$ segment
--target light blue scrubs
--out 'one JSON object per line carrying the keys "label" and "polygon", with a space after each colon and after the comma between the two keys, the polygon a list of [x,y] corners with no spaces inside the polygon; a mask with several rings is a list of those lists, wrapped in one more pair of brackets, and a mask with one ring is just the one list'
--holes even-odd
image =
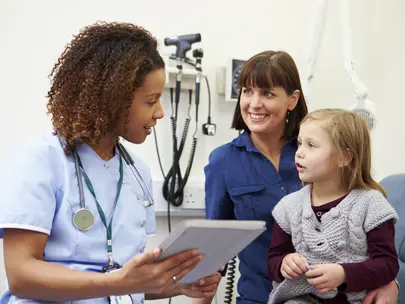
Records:
{"label": "light blue scrubs", "polygon": [[[49,235],[44,257],[46,261],[81,271],[99,272],[108,262],[106,243],[106,229],[99,216],[94,198],[89,191],[83,178],[83,184],[86,206],[95,214],[95,224],[89,231],[79,231],[73,224],[73,215],[80,207],[79,192],[73,156],[66,156],[57,137],[50,132],[13,152],[11,157],[5,158],[2,166],[0,200],[0,237],[3,237],[3,228],[16,228],[41,232]],[[120,197],[114,213],[112,228],[113,260],[121,266],[134,256],[144,252],[148,236],[154,235],[156,231],[156,224],[154,206],[144,207],[142,202],[149,199],[124,161],[124,176]],[[108,219],[110,217],[119,178],[119,153],[117,149],[114,157],[107,162],[102,159],[86,144],[78,146],[78,153],[85,171],[91,180],[98,200]],[[11,295],[6,284],[6,291],[1,299],[0,303],[50,303],[45,302],[21,299]],[[133,157],[136,165],[150,189],[152,185],[149,169],[138,158]],[[108,303],[107,297],[91,300],[68,302],[71,303]],[[144,303],[144,294],[131,295],[135,304]]]}

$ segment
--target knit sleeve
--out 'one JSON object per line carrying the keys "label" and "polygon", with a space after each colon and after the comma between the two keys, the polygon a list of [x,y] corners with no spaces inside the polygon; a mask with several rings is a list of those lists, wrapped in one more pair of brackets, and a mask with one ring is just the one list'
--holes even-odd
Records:
{"label": "knit sleeve", "polygon": [[366,233],[367,233],[384,223],[392,219],[395,224],[398,219],[398,216],[395,210],[387,200],[379,191],[374,190],[370,191],[366,201],[364,222],[363,226]]}
{"label": "knit sleeve", "polygon": [[272,212],[272,214],[276,222],[281,229],[288,234],[291,235],[291,225],[289,215],[289,208],[290,195],[287,195],[287,196],[283,198],[277,203]]}
{"label": "knit sleeve", "polygon": [[392,220],[391,220],[384,223],[378,227],[372,230],[367,233],[367,243],[369,255],[369,259],[358,263],[345,263],[341,264],[345,271],[346,277],[346,283],[344,292],[359,292],[363,290],[372,290],[381,286],[383,286],[394,280],[397,275],[399,269],[398,258],[395,246],[395,228]]}

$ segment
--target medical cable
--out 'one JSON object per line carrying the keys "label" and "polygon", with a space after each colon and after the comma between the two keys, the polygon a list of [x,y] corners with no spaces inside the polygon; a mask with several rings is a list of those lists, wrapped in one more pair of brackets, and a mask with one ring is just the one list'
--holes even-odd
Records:
{"label": "medical cable", "polygon": [[[208,110],[207,123],[203,124],[203,134],[206,135],[215,135],[215,132],[213,133],[208,132],[208,126],[214,126],[215,129],[215,124],[212,123],[211,118],[211,94],[209,81],[207,76],[201,76],[204,77],[206,83],[208,96]],[[196,67],[196,63],[191,59],[187,57],[185,57],[184,60],[185,63],[190,65],[194,67]],[[173,55],[168,58],[172,59],[177,59]],[[196,49],[194,52],[197,51]]]}
{"label": "medical cable", "polygon": [[143,177],[138,169],[135,165],[135,163],[132,157],[121,143],[117,143],[119,144],[117,146],[119,150],[121,155],[128,166],[137,180],[143,191],[148,196],[148,200],[144,201],[143,204],[144,207],[148,207],[155,204],[152,194]]}
{"label": "medical cable", "polygon": [[[199,68],[197,69],[195,102],[196,108],[196,115],[195,119],[196,123],[196,129],[193,135],[193,139],[189,159],[184,176],[182,176],[180,166],[180,159],[183,152],[189,126],[191,119],[190,115],[191,101],[192,101],[191,96],[192,92],[190,92],[189,101],[189,108],[188,115],[186,118],[185,124],[179,148],[177,148],[178,144],[177,134],[178,108],[180,95],[182,68],[182,62],[178,60],[177,63],[178,72],[176,82],[175,100],[174,103],[175,109],[171,116],[172,135],[173,147],[173,164],[165,178],[162,191],[165,199],[174,206],[177,207],[181,206],[184,200],[184,189],[191,171],[197,144],[198,112],[200,92],[201,66],[201,58],[199,58]],[[171,104],[173,104],[172,94],[171,96]]]}
{"label": "medical cable", "polygon": [[[85,209],[86,208],[85,203],[83,186],[82,179],[78,176],[77,180],[78,180],[79,193],[80,203],[80,207],[81,209]],[[75,159],[75,166],[76,172],[80,172],[79,160],[78,155],[75,150],[75,153],[74,151],[73,155]]]}
{"label": "medical cable", "polygon": [[225,291],[225,298],[224,303],[227,304],[231,304],[233,299],[233,292],[235,280],[235,276],[236,270],[235,272],[236,264],[236,256],[232,258],[232,259],[228,264],[227,275]]}

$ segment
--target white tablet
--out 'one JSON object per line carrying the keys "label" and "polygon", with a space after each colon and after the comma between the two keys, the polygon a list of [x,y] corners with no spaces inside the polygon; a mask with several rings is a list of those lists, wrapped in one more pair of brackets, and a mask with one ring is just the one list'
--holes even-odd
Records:
{"label": "white tablet", "polygon": [[201,278],[209,276],[215,273],[267,229],[265,221],[220,220],[196,220],[185,220],[178,224],[166,239],[158,246],[163,250],[159,260],[166,258],[172,255],[188,249],[197,248],[200,252],[204,254],[204,259],[190,272],[178,282],[186,284],[197,282]]}

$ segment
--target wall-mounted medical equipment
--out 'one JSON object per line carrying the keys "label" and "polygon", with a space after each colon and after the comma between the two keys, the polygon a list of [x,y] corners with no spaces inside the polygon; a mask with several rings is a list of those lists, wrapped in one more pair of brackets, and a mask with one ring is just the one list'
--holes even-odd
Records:
{"label": "wall-mounted medical equipment", "polygon": [[[198,135],[201,131],[203,135],[215,135],[216,131],[216,126],[211,120],[211,97],[209,83],[207,77],[203,72],[202,64],[204,56],[204,52],[202,48],[196,48],[191,51],[193,44],[201,42],[201,35],[200,33],[171,37],[164,39],[164,44],[169,47],[174,46],[176,51],[171,55],[164,57],[166,64],[166,87],[170,93],[171,111],[172,162],[168,171],[164,170],[161,162],[156,133],[154,131],[157,152],[160,166],[164,180],[162,187],[162,196],[167,203],[167,214],[169,218],[169,231],[171,230],[170,225],[170,206],[180,209],[187,198],[185,198],[185,188],[189,178],[193,163],[198,141]],[[205,82],[208,93],[208,118],[206,123],[201,124],[199,118],[199,110],[201,101],[206,99],[201,99],[201,84]],[[192,135],[191,146],[191,151],[188,156],[186,170],[180,169],[180,160],[185,157],[184,152],[190,125],[193,119],[195,123],[195,128]],[[188,101],[188,108],[185,117],[179,113],[179,107]],[[184,128],[180,131],[178,126],[184,118]],[[186,57],[189,50],[191,54],[192,58]]]}
{"label": "wall-mounted medical equipment", "polygon": [[217,94],[224,96],[226,102],[235,102],[238,100],[239,92],[238,78],[241,71],[242,67],[246,60],[234,58],[230,58],[227,63],[226,67],[220,67],[217,71]]}
{"label": "wall-mounted medical equipment", "polygon": [[[349,109],[361,116],[367,124],[370,131],[374,129],[376,124],[376,109],[375,104],[368,99],[368,90],[362,82],[354,69],[353,65],[355,61],[353,60],[352,47],[348,0],[342,0],[339,2],[341,10],[340,12],[341,20],[342,48],[344,57],[344,68],[352,85],[355,94],[356,104]],[[308,68],[306,92],[306,97],[310,106],[311,103],[311,86],[314,79],[314,74],[317,61],[319,54],[328,7],[328,0],[319,0],[317,15],[314,24],[313,37],[308,62]]]}
{"label": "wall-mounted medical equipment", "polygon": [[192,102],[192,90],[189,90],[189,108],[181,138],[179,143],[177,135],[178,111],[179,106],[183,72],[183,64],[186,54],[191,48],[192,43],[201,42],[201,34],[190,34],[166,38],[164,42],[166,46],[174,45],[176,48],[175,56],[177,72],[176,76],[175,95],[173,101],[173,88],[170,88],[170,96],[172,108],[171,120],[173,151],[173,162],[171,167],[165,177],[162,191],[166,201],[176,207],[180,206],[183,202],[184,196],[184,188],[187,182],[192,166],[197,144],[198,112],[199,101],[201,70],[201,58],[199,58],[199,68],[196,67],[195,88],[195,101],[196,117],[195,115],[196,128],[193,137],[191,151],[184,177],[180,169],[180,161],[184,148],[191,119],[190,113]]}
{"label": "wall-mounted medical equipment", "polygon": [[368,90],[355,71],[353,66],[355,62],[353,58],[351,41],[352,43],[350,24],[350,19],[349,15],[350,13],[348,0],[340,0],[341,12],[342,41],[345,66],[345,70],[349,77],[355,94],[356,103],[350,110],[358,114],[365,120],[370,131],[374,129],[376,124],[376,108],[375,103],[370,101],[368,98]]}

